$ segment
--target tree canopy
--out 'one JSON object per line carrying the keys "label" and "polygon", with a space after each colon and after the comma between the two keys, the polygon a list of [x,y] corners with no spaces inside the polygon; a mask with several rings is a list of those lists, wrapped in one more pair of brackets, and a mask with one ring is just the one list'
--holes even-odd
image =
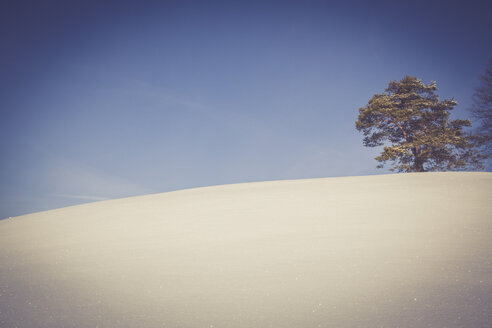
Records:
{"label": "tree canopy", "polygon": [[484,140],[488,153],[492,153],[492,58],[491,58],[484,74],[480,78],[480,85],[475,90],[473,99],[473,103],[469,109],[474,117],[477,119],[480,125],[476,131],[486,140]]}
{"label": "tree canopy", "polygon": [[471,126],[471,121],[458,119],[454,120],[449,120],[450,112],[458,103],[453,99],[440,100],[436,93],[437,89],[436,82],[425,84],[418,78],[406,75],[401,81],[391,81],[383,93],[374,95],[369,101],[367,105],[359,109],[359,114],[356,123],[356,129],[364,134],[364,145],[370,147],[384,146],[382,153],[374,159],[381,163],[377,166],[382,168],[387,161],[392,162],[392,171],[405,172],[416,172],[446,170],[475,169],[482,168],[482,161],[484,157],[479,150],[480,138],[467,133],[463,129]]}

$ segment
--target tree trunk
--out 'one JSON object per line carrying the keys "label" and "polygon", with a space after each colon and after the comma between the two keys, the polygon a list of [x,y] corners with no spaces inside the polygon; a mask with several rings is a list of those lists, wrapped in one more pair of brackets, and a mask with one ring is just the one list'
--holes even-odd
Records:
{"label": "tree trunk", "polygon": [[416,157],[415,160],[415,166],[416,172],[422,172],[426,171],[424,169],[423,163],[420,157]]}
{"label": "tree trunk", "polygon": [[414,156],[414,166],[415,172],[425,172],[422,159],[420,156],[420,147],[415,147],[411,149]]}

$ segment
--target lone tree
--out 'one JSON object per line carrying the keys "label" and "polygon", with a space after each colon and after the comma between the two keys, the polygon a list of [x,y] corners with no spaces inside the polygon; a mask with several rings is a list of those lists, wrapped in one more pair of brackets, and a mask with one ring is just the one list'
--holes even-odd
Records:
{"label": "lone tree", "polygon": [[427,85],[415,77],[406,76],[400,81],[391,81],[383,94],[374,94],[365,107],[360,108],[356,125],[357,131],[362,131],[365,136],[363,142],[365,146],[372,147],[387,145],[379,156],[375,158],[379,163],[378,168],[382,167],[388,160],[393,163],[391,171],[406,172],[418,172],[442,170],[477,169],[482,168],[482,160],[486,157],[479,152],[480,138],[463,132],[463,128],[472,126],[469,120],[449,120],[450,112],[457,104],[454,99],[440,101],[435,92],[437,88],[435,81]]}
{"label": "lone tree", "polygon": [[492,58],[491,58],[484,74],[480,78],[480,86],[476,88],[473,98],[473,102],[469,110],[472,114],[481,124],[477,130],[478,133],[484,140],[486,150],[489,154],[492,153]]}

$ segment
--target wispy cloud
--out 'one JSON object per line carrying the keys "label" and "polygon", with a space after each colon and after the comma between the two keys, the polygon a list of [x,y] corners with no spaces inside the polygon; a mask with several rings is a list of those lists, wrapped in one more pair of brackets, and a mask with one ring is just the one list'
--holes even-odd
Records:
{"label": "wispy cloud", "polygon": [[98,201],[107,200],[111,198],[106,197],[96,196],[84,195],[64,194],[51,194],[50,196],[62,198],[77,199],[83,200]]}
{"label": "wispy cloud", "polygon": [[122,177],[116,176],[105,170],[87,165],[81,163],[73,160],[57,158],[58,159],[52,159],[50,164],[46,169],[44,174],[48,184],[52,186],[53,193],[59,197],[93,200],[98,200],[122,197],[130,195],[143,194],[150,192],[142,187]]}
{"label": "wispy cloud", "polygon": [[[142,80],[128,80],[126,86],[126,92],[132,92],[146,99],[150,99],[164,107],[168,106],[173,107],[177,107],[181,110],[195,113],[203,118],[209,119],[219,126],[225,126],[231,129],[249,131],[253,126],[257,126],[258,122],[254,121],[246,114],[242,112],[219,106],[213,106],[193,99],[186,95],[180,95],[172,90],[162,88]],[[271,132],[272,128],[270,125],[269,129]]]}

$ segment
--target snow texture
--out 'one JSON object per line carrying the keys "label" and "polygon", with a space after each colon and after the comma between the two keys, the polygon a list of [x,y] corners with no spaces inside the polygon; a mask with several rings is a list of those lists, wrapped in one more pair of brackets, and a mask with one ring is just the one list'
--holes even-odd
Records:
{"label": "snow texture", "polygon": [[0,221],[0,327],[187,327],[240,327],[490,327],[492,320],[492,173],[422,173],[374,176],[280,181],[227,185],[98,202],[28,215]]}

